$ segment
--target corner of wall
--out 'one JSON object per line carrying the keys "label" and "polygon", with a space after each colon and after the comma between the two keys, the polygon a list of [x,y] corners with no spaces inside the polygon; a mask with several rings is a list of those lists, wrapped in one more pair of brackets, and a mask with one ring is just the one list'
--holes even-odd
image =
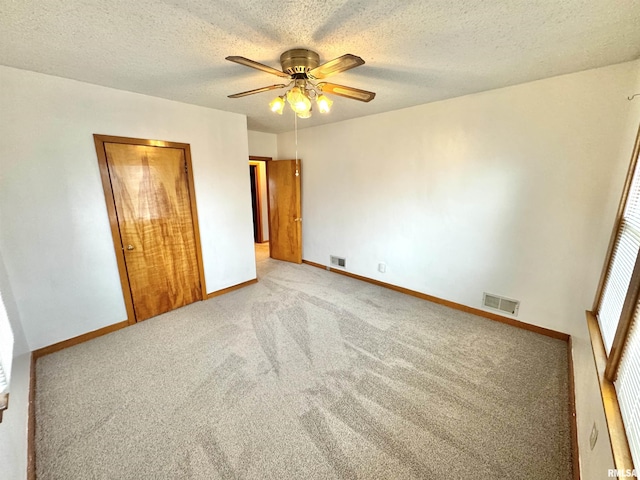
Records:
{"label": "corner of wall", "polygon": [[[600,390],[591,346],[585,321],[583,330],[580,334],[572,336],[572,352],[574,367],[574,383],[576,403],[576,422],[578,438],[578,448],[581,478],[583,480],[598,480],[605,477],[608,469],[614,468],[614,464]],[[590,437],[594,424],[598,434],[596,443],[592,449],[590,443]]]}

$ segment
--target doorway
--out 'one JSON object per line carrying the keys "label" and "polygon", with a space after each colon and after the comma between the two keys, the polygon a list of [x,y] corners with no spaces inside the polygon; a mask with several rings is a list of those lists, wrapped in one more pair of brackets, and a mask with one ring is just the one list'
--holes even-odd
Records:
{"label": "doorway", "polygon": [[[301,160],[283,160],[273,161],[268,157],[259,157],[249,156],[254,234],[254,239],[256,247],[256,258],[257,264],[264,257],[267,251],[264,244],[268,242],[268,257],[275,259],[297,263],[302,263],[302,228],[301,205]],[[264,243],[259,243],[256,239],[260,239]]]}
{"label": "doorway", "polygon": [[189,144],[97,135],[94,136],[100,169],[129,323],[134,323],[203,299],[205,287]]}
{"label": "doorway", "polygon": [[272,160],[271,157],[265,157],[249,156],[249,176],[251,191],[252,214],[254,243],[259,244],[263,244],[268,242],[270,237],[268,215],[268,205],[267,164]]}
{"label": "doorway", "polygon": [[249,167],[250,173],[251,195],[253,223],[254,239],[254,243],[263,243],[262,217],[261,206],[260,184],[259,167],[258,165],[250,163]]}

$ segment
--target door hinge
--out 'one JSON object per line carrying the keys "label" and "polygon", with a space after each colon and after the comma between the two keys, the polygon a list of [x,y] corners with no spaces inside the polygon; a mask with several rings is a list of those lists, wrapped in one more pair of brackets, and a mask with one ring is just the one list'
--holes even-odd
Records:
{"label": "door hinge", "polygon": [[184,165],[185,173],[188,173],[188,166],[186,162],[185,163]]}

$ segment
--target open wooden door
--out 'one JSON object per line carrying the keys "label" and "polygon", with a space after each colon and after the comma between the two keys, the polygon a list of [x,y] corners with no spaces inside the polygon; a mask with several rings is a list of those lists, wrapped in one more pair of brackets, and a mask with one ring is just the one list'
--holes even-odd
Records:
{"label": "open wooden door", "polygon": [[301,206],[301,171],[300,160],[280,160],[267,163],[269,214],[269,234],[270,254],[271,258],[297,263],[302,263],[302,229]]}

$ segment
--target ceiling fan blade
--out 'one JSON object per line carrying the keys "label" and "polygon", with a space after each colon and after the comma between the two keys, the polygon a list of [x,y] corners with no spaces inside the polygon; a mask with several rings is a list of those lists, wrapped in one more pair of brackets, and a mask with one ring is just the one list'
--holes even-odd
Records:
{"label": "ceiling fan blade", "polygon": [[365,63],[363,59],[357,56],[350,54],[346,54],[327,62],[309,71],[309,75],[317,79],[322,79],[335,74],[340,73],[364,64]]}
{"label": "ceiling fan blade", "polygon": [[256,69],[275,75],[285,78],[289,78],[289,75],[286,73],[255,61],[246,58],[241,56],[227,56],[226,60],[233,62]]}
{"label": "ceiling fan blade", "polygon": [[373,92],[363,90],[351,87],[339,85],[331,83],[322,82],[317,85],[322,91],[327,93],[341,96],[352,99],[358,100],[364,102],[368,102],[374,99],[376,94]]}
{"label": "ceiling fan blade", "polygon": [[229,97],[227,98],[238,98],[267,91],[286,87],[288,85],[282,84],[278,84],[270,86],[256,89],[235,94],[227,96]]}

